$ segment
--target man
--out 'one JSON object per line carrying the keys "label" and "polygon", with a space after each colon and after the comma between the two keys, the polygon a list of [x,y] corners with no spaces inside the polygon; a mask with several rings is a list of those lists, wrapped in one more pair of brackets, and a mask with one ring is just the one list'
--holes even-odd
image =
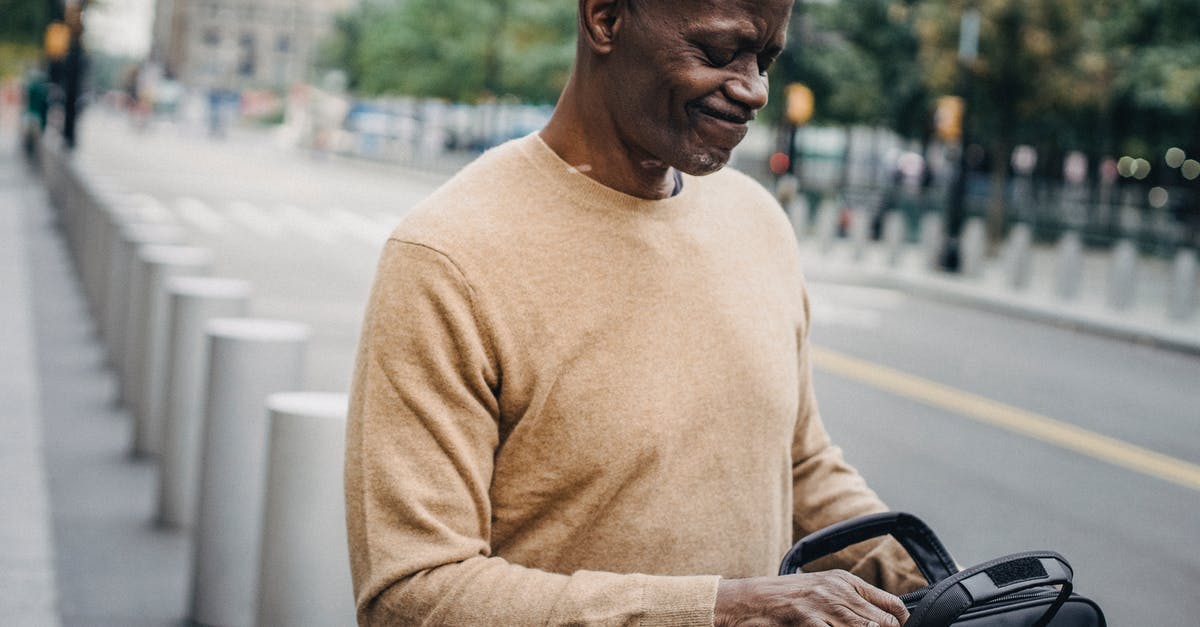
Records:
{"label": "man", "polygon": [[[767,97],[766,69],[782,49],[792,0],[579,0],[579,45],[574,72],[546,129],[486,153],[410,213],[385,246],[367,314],[351,402],[346,479],[349,537],[361,624],[533,625],[538,624],[671,625],[779,624],[898,625],[908,617],[899,599],[844,571],[770,577],[794,536],[885,507],[829,441],[817,413],[810,382],[807,305],[794,237],[780,208],[762,188],[737,172],[720,171]],[[848,551],[836,564],[897,592],[921,584],[892,541]]]}

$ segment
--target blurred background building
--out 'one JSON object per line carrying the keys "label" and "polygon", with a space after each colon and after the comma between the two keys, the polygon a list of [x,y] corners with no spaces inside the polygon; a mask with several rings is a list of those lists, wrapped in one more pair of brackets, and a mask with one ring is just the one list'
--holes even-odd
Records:
{"label": "blurred background building", "polygon": [[307,80],[315,63],[322,39],[330,35],[336,15],[355,4],[355,0],[285,0],[264,2],[252,0],[156,0],[149,60],[163,68],[165,77],[177,79],[190,86],[232,89],[259,88],[285,89],[291,84]]}

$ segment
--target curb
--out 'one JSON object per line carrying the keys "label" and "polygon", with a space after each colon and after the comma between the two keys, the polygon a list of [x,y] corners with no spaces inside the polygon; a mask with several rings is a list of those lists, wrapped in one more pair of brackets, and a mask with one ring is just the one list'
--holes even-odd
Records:
{"label": "curb", "polygon": [[25,177],[32,176],[22,171],[16,146],[0,141],[0,209],[0,274],[0,285],[5,285],[4,298],[0,305],[0,346],[4,347],[0,364],[4,369],[0,384],[0,469],[0,503],[5,504],[0,509],[0,625],[58,626],[57,592],[47,478],[45,472],[40,389],[32,314],[24,226],[31,187]]}
{"label": "curb", "polygon": [[934,276],[924,277],[906,276],[899,272],[883,270],[855,270],[836,267],[821,269],[811,262],[806,264],[806,277],[815,282],[827,281],[896,290],[927,299],[1042,323],[1144,345],[1200,356],[1200,324],[1195,335],[1172,328],[1180,324],[1162,320],[1161,327],[1144,322],[1124,320],[1116,313],[1103,314],[1074,310],[1068,305],[1057,306],[1047,303],[1021,302],[1019,293],[993,293],[982,287],[962,284],[956,280]]}

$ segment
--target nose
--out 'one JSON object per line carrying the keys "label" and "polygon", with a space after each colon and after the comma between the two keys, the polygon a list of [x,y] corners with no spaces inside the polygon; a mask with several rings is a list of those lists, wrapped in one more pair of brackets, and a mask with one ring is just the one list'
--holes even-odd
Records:
{"label": "nose", "polygon": [[734,72],[724,84],[724,89],[726,96],[753,111],[761,110],[767,104],[768,96],[768,78],[759,72],[757,59],[750,55],[745,55],[750,58],[742,58],[739,63],[729,65]]}

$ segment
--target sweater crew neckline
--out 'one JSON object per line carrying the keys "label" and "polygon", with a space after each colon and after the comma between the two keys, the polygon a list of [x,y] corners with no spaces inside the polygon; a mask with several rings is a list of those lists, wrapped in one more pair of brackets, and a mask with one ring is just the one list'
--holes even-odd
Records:
{"label": "sweater crew neckline", "polygon": [[639,198],[611,188],[587,176],[585,164],[573,165],[563,160],[541,137],[536,131],[518,141],[521,154],[530,162],[536,172],[551,183],[573,204],[606,211],[620,210],[649,215],[669,215],[695,206],[693,200],[699,183],[697,178],[681,173],[682,188],[679,192],[667,198],[655,200]]}

